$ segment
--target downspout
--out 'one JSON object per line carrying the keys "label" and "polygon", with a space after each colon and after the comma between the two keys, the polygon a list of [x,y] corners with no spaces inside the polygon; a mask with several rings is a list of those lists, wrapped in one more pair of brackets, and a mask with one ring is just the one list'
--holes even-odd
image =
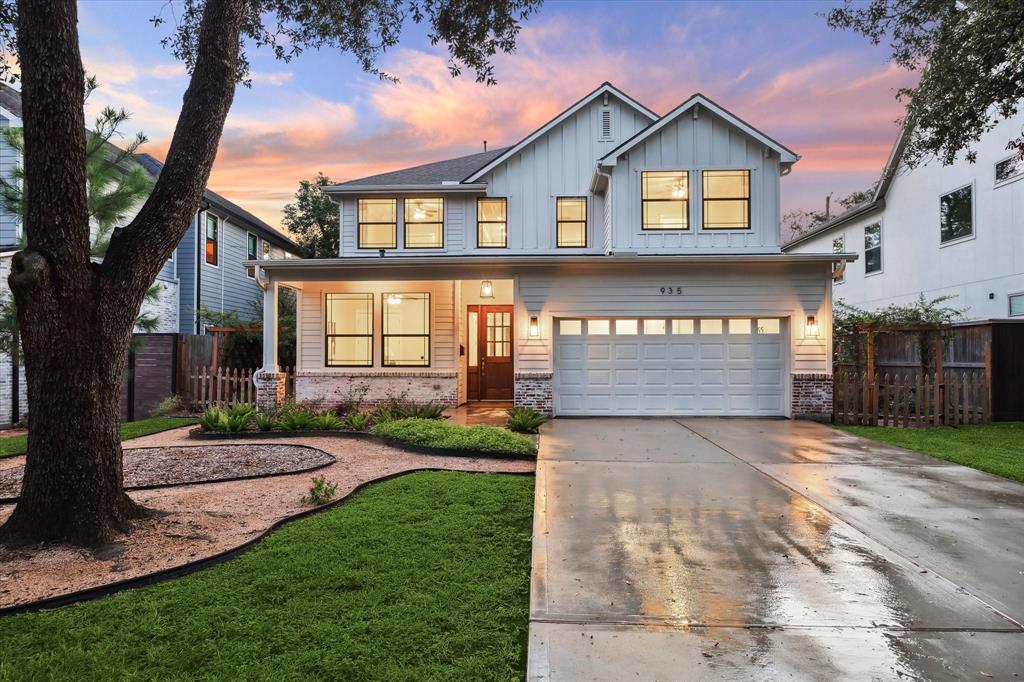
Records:
{"label": "downspout", "polygon": [[605,255],[610,255],[612,251],[612,223],[613,211],[612,195],[613,193],[611,175],[610,173],[602,171],[599,164],[596,170],[596,176],[606,178],[607,182],[606,198],[605,203],[605,211],[608,216],[608,220],[604,226],[605,238]]}

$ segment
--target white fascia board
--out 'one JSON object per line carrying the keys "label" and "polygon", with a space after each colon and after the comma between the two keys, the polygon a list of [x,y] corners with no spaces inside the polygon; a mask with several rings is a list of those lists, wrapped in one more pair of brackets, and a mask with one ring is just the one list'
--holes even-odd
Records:
{"label": "white fascia board", "polygon": [[20,117],[17,116],[3,107],[0,107],[0,115],[7,119],[10,124],[14,127],[23,127],[23,123]]}
{"label": "white fascia board", "polygon": [[476,193],[485,192],[487,188],[486,183],[476,183],[470,184],[466,183],[438,184],[401,185],[365,185],[361,186],[331,185],[324,186],[322,190],[325,194],[343,196],[407,193],[421,192],[442,193]]}

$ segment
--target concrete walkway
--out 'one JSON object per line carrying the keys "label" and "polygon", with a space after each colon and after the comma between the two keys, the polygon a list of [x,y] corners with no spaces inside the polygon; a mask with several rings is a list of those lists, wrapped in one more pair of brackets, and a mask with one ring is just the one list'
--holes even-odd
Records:
{"label": "concrete walkway", "polygon": [[983,473],[862,439],[810,422],[719,419],[594,419],[555,421],[545,426],[537,475],[528,678],[532,680],[1023,679],[1024,668],[1024,486]]}

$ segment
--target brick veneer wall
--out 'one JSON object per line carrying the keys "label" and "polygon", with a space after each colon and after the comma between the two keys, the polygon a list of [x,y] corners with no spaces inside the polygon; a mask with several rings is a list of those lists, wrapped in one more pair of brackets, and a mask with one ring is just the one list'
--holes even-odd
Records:
{"label": "brick veneer wall", "polygon": [[261,411],[269,411],[280,405],[285,401],[286,393],[286,374],[279,372],[269,372],[257,371],[253,377],[257,392],[257,409]]}
{"label": "brick veneer wall", "polygon": [[514,404],[531,407],[539,412],[548,415],[553,414],[553,382],[551,373],[516,373],[514,381]]}
{"label": "brick veneer wall", "polygon": [[371,406],[384,402],[391,398],[403,397],[419,402],[431,401],[450,406],[457,405],[457,376],[455,372],[430,370],[384,371],[343,374],[328,372],[299,371],[295,379],[296,401],[317,401],[325,407],[334,407],[343,402],[361,385],[367,386],[368,390],[363,400],[364,405]]}
{"label": "brick veneer wall", "polygon": [[821,421],[831,421],[833,406],[833,378],[831,374],[817,373],[813,374],[792,374],[792,400],[791,405],[793,418],[811,419]]}

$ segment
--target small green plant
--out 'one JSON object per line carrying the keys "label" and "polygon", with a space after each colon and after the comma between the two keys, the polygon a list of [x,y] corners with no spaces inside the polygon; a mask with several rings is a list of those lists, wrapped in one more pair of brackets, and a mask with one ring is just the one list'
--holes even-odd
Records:
{"label": "small green plant", "polygon": [[260,432],[268,432],[273,430],[277,421],[277,417],[275,415],[267,413],[256,413],[253,419],[253,423]]}
{"label": "small green plant", "polygon": [[313,422],[313,427],[319,430],[334,430],[342,428],[342,421],[334,414],[330,412],[326,412],[314,417]]}
{"label": "small green plant", "polygon": [[229,407],[222,411],[226,418],[223,420],[224,430],[232,432],[239,432],[248,429],[252,421],[255,411],[251,406],[243,404],[237,404]]}
{"label": "small green plant", "polygon": [[366,429],[370,422],[370,415],[362,412],[351,412],[346,415],[342,421],[342,427],[349,430],[362,431]]}
{"label": "small green plant", "polygon": [[224,410],[218,407],[206,409],[199,418],[199,423],[202,431],[226,431],[228,427],[228,415]]}
{"label": "small green plant", "polygon": [[180,396],[172,395],[164,399],[150,410],[150,417],[162,417],[177,414],[184,412],[184,405]]}
{"label": "small green plant", "polygon": [[506,411],[507,417],[507,428],[514,432],[525,433],[537,433],[540,426],[547,421],[547,417],[530,407],[526,406],[515,406],[510,408]]}
{"label": "small green plant", "polygon": [[314,414],[304,410],[297,409],[282,414],[279,418],[276,423],[277,428],[287,431],[294,431],[309,430],[313,429],[316,418]]}
{"label": "small green plant", "polygon": [[327,503],[336,495],[337,484],[320,475],[312,477],[312,482],[308,490],[308,494],[301,499],[302,504],[317,505],[321,505]]}
{"label": "small green plant", "polygon": [[379,405],[369,414],[371,422],[374,424],[381,424],[393,421],[397,418],[390,408],[385,405]]}

